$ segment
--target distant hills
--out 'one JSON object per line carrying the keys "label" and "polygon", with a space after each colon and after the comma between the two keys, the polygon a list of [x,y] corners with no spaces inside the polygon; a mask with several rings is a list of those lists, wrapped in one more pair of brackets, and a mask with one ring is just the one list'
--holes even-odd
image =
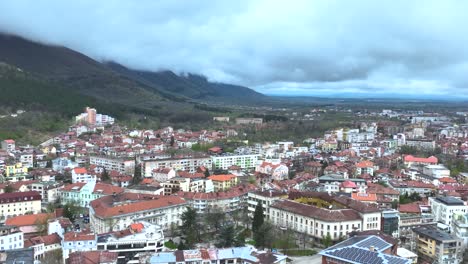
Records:
{"label": "distant hills", "polygon": [[[153,72],[133,70],[112,62],[103,63],[96,61],[85,55],[65,47],[47,45],[31,41],[15,36],[0,34],[0,62],[5,63],[3,73],[0,77],[5,80],[0,80],[1,87],[15,83],[15,77],[20,85],[16,85],[17,97],[13,88],[9,90],[9,98],[15,98],[20,103],[27,103],[35,98],[23,98],[29,94],[32,96],[37,93],[31,94],[31,86],[38,87],[36,92],[49,95],[49,104],[54,104],[61,98],[75,97],[82,96],[78,104],[91,102],[106,104],[116,104],[130,107],[134,109],[164,109],[176,107],[190,109],[189,103],[194,104],[215,102],[217,103],[224,102],[232,104],[246,104],[267,101],[268,97],[245,87],[221,83],[210,82],[205,77],[191,74],[180,76],[170,71]],[[10,67],[21,69],[22,74],[12,74]],[[10,66],[5,71],[5,64]],[[55,94],[59,98],[53,98]],[[8,77],[8,82],[4,79]],[[53,108],[49,105],[48,109]]]}

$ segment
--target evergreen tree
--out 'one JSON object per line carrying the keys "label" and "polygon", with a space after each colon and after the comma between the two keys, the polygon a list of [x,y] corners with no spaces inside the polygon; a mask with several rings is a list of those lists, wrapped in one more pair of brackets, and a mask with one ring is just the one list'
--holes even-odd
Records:
{"label": "evergreen tree", "polygon": [[101,174],[101,181],[104,182],[109,182],[110,180],[110,176],[106,169],[103,169],[103,172]]}
{"label": "evergreen tree", "polygon": [[181,231],[185,236],[185,246],[188,248],[193,248],[194,244],[198,241],[198,233],[197,214],[196,210],[189,207],[188,207],[181,217],[182,222]]}
{"label": "evergreen tree", "polygon": [[219,242],[217,245],[218,247],[222,247],[224,248],[233,246],[235,242],[235,230],[233,225],[228,225],[224,227],[221,230],[219,237]]}
{"label": "evergreen tree", "polygon": [[210,175],[210,173],[207,167],[206,169],[205,167],[204,175],[207,179]]}
{"label": "evergreen tree", "polygon": [[173,134],[170,138],[170,146],[173,147],[174,147],[175,141]]}
{"label": "evergreen tree", "polygon": [[264,222],[264,216],[263,207],[261,202],[258,202],[256,207],[255,210],[253,219],[252,224],[252,232],[255,233],[258,231],[263,224]]}
{"label": "evergreen tree", "polygon": [[322,239],[322,244],[327,248],[331,246],[333,242],[332,243],[332,239],[330,233],[326,233],[328,234]]}

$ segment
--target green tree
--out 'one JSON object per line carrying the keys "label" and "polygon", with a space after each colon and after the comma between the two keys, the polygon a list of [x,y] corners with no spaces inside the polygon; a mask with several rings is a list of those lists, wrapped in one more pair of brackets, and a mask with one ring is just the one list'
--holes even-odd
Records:
{"label": "green tree", "polygon": [[254,237],[255,245],[259,248],[269,248],[272,246],[274,239],[274,229],[273,225],[269,222],[264,222],[260,227],[254,234],[253,239]]}
{"label": "green tree", "polygon": [[252,232],[255,234],[260,228],[263,225],[264,221],[264,216],[263,207],[261,202],[258,202],[255,209],[252,224]]}
{"label": "green tree", "polygon": [[330,233],[326,233],[328,234],[322,239],[321,243],[327,248],[331,246],[333,242],[331,237]]}
{"label": "green tree", "polygon": [[210,173],[207,167],[206,169],[205,167],[204,175],[207,179],[210,175]]}
{"label": "green tree", "polygon": [[135,168],[134,173],[134,177],[132,179],[132,183],[135,184],[139,184],[142,180],[142,169],[140,165],[136,165]]}
{"label": "green tree", "polygon": [[175,141],[174,137],[175,136],[171,135],[170,140],[170,146],[173,147],[174,147]]}
{"label": "green tree", "polygon": [[198,226],[197,219],[198,218],[196,210],[189,207],[187,207],[186,211],[182,214],[181,219],[182,220],[181,231],[185,236],[185,246],[188,248],[192,248],[199,239],[199,230]]}
{"label": "green tree", "polygon": [[111,179],[109,174],[106,169],[103,169],[103,172],[101,174],[101,181],[106,182],[110,182]]}
{"label": "green tree", "polygon": [[80,213],[81,209],[76,201],[72,201],[74,202],[68,202],[64,205],[63,209],[64,209],[63,213],[65,217],[71,219],[69,220],[74,221],[77,215]]}
{"label": "green tree", "polygon": [[11,193],[15,191],[15,190],[12,186],[8,184],[8,185],[5,186],[3,190],[5,194],[6,193]]}
{"label": "green tree", "polygon": [[217,247],[224,247],[224,248],[233,246],[235,242],[235,229],[233,225],[227,225],[222,228],[220,233],[219,236],[219,242],[217,245]]}
{"label": "green tree", "polygon": [[221,209],[215,208],[205,214],[204,219],[206,224],[210,226],[215,228],[216,232],[218,232],[220,228],[225,221],[226,220],[225,213],[220,210]]}

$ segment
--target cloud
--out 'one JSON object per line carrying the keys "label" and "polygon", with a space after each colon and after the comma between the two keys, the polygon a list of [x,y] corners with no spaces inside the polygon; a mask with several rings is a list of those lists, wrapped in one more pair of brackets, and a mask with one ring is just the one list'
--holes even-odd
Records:
{"label": "cloud", "polygon": [[168,69],[179,73],[190,72],[206,75],[211,80],[229,82],[249,86],[266,93],[287,93],[294,91],[298,94],[342,93],[407,94],[422,94],[445,95],[468,92],[468,51],[465,47],[468,37],[464,29],[468,28],[467,3],[462,1],[329,1],[309,0],[281,1],[272,0],[198,1],[173,0],[103,1],[29,1],[0,1],[0,31],[17,34],[37,41],[70,47],[98,60],[112,60],[136,69],[155,71]]}

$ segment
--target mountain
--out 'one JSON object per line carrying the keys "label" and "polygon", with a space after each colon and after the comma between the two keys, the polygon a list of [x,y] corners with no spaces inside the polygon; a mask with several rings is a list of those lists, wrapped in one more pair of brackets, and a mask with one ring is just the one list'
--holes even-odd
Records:
{"label": "mountain", "polygon": [[21,69],[41,79],[49,81],[55,86],[60,86],[78,93],[93,97],[108,103],[116,103],[141,108],[147,108],[174,107],[174,102],[182,104],[187,101],[195,101],[208,103],[212,101],[219,102],[231,102],[246,103],[265,100],[267,97],[248,88],[240,86],[209,82],[205,77],[189,74],[185,76],[179,76],[170,71],[156,72],[141,71],[129,69],[124,66],[113,63],[101,63],[85,55],[65,47],[56,46],[38,43],[16,36],[0,34],[0,61]]}
{"label": "mountain", "polygon": [[251,89],[242,86],[213,82],[208,81],[206,77],[194,74],[178,75],[171,71],[150,72],[146,71],[131,70],[119,64],[112,62],[107,63],[107,65],[114,70],[129,78],[136,80],[160,92],[171,94],[202,101],[219,100],[223,101],[224,100],[231,102],[253,102],[264,101],[268,97]]}

